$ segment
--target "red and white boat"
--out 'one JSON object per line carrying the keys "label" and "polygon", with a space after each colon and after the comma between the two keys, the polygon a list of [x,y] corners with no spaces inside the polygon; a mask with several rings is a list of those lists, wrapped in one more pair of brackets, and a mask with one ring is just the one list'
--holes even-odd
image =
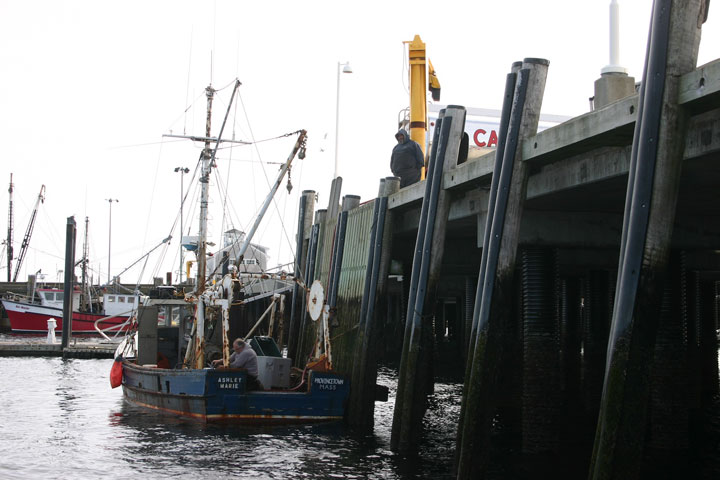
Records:
{"label": "red and white boat", "polygon": [[[54,288],[37,288],[34,299],[18,295],[9,295],[2,299],[2,303],[6,311],[13,333],[37,334],[48,333],[48,319],[55,319],[57,332],[62,332],[63,306],[63,290]],[[128,320],[133,311],[137,309],[139,296],[130,294],[103,294],[103,311],[85,312],[80,312],[80,292],[76,290],[73,294],[72,334],[99,334],[98,329],[111,332],[124,331],[130,326]]]}

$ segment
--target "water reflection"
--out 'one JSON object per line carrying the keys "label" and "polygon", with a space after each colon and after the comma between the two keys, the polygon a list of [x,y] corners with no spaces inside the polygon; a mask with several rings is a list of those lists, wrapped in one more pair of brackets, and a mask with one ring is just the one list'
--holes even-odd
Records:
{"label": "water reflection", "polygon": [[419,455],[404,456],[393,453],[389,449],[397,374],[393,368],[380,368],[379,382],[390,387],[389,402],[376,403],[375,427],[372,434],[359,435],[348,429],[342,422],[296,426],[276,426],[206,425],[136,407],[122,401],[107,415],[107,423],[114,431],[113,436],[123,440],[133,440],[125,445],[123,459],[128,462],[132,459],[142,459],[142,471],[154,476],[174,476],[191,470],[199,474],[236,475],[240,472],[246,478],[368,478],[372,479],[427,478],[451,478],[452,449],[454,445],[454,427],[459,408],[451,405],[459,400],[460,390],[457,385],[439,385],[430,409],[433,420],[439,422],[425,435],[432,440],[426,443]]}
{"label": "water reflection", "polygon": [[[428,403],[418,455],[399,455],[389,450],[397,381],[397,367],[391,366],[380,367],[378,382],[389,387],[388,402],[375,403],[375,424],[372,433],[363,436],[350,431],[341,423],[284,427],[259,427],[204,425],[129,405],[123,400],[121,389],[110,389],[109,376],[112,360],[63,360],[59,358],[0,358],[0,479],[47,478],[81,478],[125,479],[128,474],[138,474],[153,478],[183,478],[241,476],[245,478],[296,478],[441,479],[452,478],[456,433],[462,394],[460,368],[446,369]],[[503,417],[498,417],[494,430],[490,478],[586,478],[586,463],[593,444],[576,444],[556,458],[521,456],[517,436],[506,430]],[[699,439],[689,457],[689,468],[663,451],[654,456],[655,466],[649,473],[656,478],[666,478],[671,472],[679,477],[720,478],[720,397],[716,397],[714,403],[698,416],[693,436]]]}

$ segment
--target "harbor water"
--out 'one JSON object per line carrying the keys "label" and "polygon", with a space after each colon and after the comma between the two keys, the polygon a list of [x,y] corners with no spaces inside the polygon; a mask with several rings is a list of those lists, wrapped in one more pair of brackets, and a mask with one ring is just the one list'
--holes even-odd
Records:
{"label": "harbor water", "polygon": [[112,359],[64,359],[55,357],[0,357],[0,479],[100,478],[121,480],[138,474],[141,478],[211,478],[286,479],[355,478],[359,479],[450,478],[461,387],[458,383],[438,383],[428,415],[433,417],[433,432],[420,455],[409,457],[394,454],[389,448],[396,379],[396,369],[381,368],[378,382],[390,387],[390,401],[376,403],[374,435],[358,436],[338,424],[280,427],[252,427],[204,425],[159,414],[127,404],[123,398],[121,388],[111,389],[109,379]]}
{"label": "harbor water", "polygon": [[[389,401],[376,403],[374,434],[361,436],[345,428],[341,423],[285,427],[254,427],[205,425],[160,414],[128,404],[123,398],[121,388],[111,389],[109,382],[112,359],[64,359],[56,357],[0,357],[0,479],[39,479],[82,478],[124,479],[133,474],[144,478],[353,479],[451,479],[462,390],[461,377],[438,372],[434,392],[429,399],[418,455],[404,456],[389,450],[398,369],[392,367],[380,367],[377,383],[389,386]],[[490,479],[587,478],[588,445],[570,447],[557,457],[521,458],[516,443],[503,437],[502,424],[495,424]],[[719,478],[720,470],[720,401],[716,400],[704,416],[691,453],[685,460],[677,461],[667,452],[656,452],[646,460],[646,478]],[[12,341],[13,337],[0,334],[0,342]]]}

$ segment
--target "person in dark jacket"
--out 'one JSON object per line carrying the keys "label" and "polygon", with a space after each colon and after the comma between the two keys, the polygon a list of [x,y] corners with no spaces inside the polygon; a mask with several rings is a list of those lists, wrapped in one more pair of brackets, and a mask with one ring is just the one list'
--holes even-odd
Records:
{"label": "person in dark jacket", "polygon": [[419,181],[421,176],[421,169],[424,165],[424,156],[420,145],[416,142],[410,139],[408,134],[404,129],[400,129],[395,136],[399,143],[392,150],[390,167],[393,175],[401,178],[400,188],[410,185]]}

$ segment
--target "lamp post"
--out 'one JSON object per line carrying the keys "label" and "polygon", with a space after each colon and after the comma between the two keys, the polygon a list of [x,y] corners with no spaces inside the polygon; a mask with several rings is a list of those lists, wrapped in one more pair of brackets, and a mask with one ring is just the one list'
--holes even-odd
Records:
{"label": "lamp post", "polygon": [[182,279],[183,263],[184,258],[182,246],[183,224],[183,207],[184,201],[183,197],[184,193],[184,187],[183,180],[184,174],[189,173],[189,168],[177,167],[173,170],[180,173],[181,182],[180,199],[180,234],[179,238],[180,242],[180,260],[179,269],[178,284],[182,283]]}
{"label": "lamp post", "polygon": [[111,259],[111,236],[112,214],[112,202],[119,202],[119,200],[109,198],[111,199],[106,199],[109,203],[109,226],[108,249],[108,279],[107,283],[110,284],[111,277],[110,273]]}
{"label": "lamp post", "polygon": [[352,73],[352,69],[350,66],[349,62],[342,63],[338,61],[337,69],[336,110],[335,147],[334,172],[333,178],[338,178],[338,147],[339,125],[339,113],[340,91],[340,81],[341,73]]}

